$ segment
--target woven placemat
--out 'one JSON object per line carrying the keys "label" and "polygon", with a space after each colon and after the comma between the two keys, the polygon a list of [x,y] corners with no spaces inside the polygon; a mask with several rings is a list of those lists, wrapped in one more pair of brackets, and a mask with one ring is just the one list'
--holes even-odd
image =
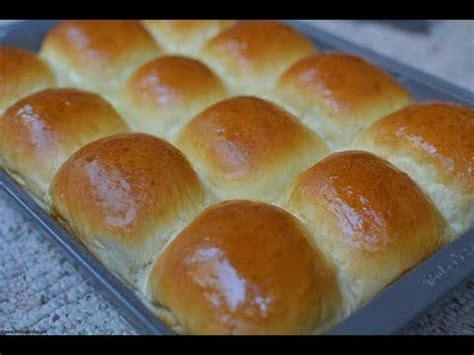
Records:
{"label": "woven placemat", "polygon": [[98,291],[97,286],[80,274],[79,266],[70,261],[63,250],[45,235],[17,209],[9,198],[0,191],[0,333],[81,334],[135,334],[135,330],[123,319],[116,307],[110,304]]}

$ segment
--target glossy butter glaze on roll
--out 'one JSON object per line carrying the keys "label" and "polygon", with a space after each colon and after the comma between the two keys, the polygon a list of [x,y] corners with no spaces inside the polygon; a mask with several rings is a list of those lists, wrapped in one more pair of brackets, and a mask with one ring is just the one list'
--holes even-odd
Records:
{"label": "glossy butter glaze on roll", "polygon": [[136,130],[168,138],[174,137],[177,132],[194,116],[209,106],[226,97],[226,89],[220,79],[205,65],[197,60],[179,56],[163,56],[146,63],[136,70],[127,81],[121,93],[118,105],[129,125]]}
{"label": "glossy butter glaze on roll", "polygon": [[208,64],[239,94],[261,95],[271,88],[280,75],[289,67],[298,60],[317,51],[309,39],[285,24],[273,21],[245,21],[237,24],[222,32],[205,44],[199,55]]}
{"label": "glossy butter glaze on roll", "polygon": [[56,72],[60,86],[73,86],[102,93],[108,95],[114,92],[119,87],[132,71],[145,62],[159,55],[161,51],[151,36],[139,21],[127,20],[67,20],[61,22],[48,33],[42,44],[41,55],[51,66]]}
{"label": "glossy butter glaze on roll", "polygon": [[307,233],[298,220],[285,211],[273,206],[258,202],[244,201],[225,201],[212,206],[205,210],[168,245],[153,266],[149,279],[149,295],[154,302],[162,304],[174,312],[187,334],[225,334],[229,335],[250,334],[298,334],[312,332],[331,320],[340,308],[341,300],[334,267],[311,242]]}
{"label": "glossy butter glaze on roll", "polygon": [[61,167],[54,180],[50,190],[54,213],[107,267],[130,283],[136,282],[137,273],[148,263],[151,262],[168,238],[199,210],[203,197],[201,185],[192,167],[184,155],[170,144],[153,136],[135,133],[110,136],[91,143],[79,150]]}
{"label": "glossy butter glaze on roll", "polygon": [[295,118],[274,104],[255,97],[246,96],[229,98],[210,107],[191,120],[183,129],[177,139],[177,144],[192,162],[197,170],[217,196],[224,199],[237,198],[248,198],[266,201],[271,201],[278,197],[284,188],[295,175],[323,157],[327,152],[325,145]]}
{"label": "glossy butter glaze on roll", "polygon": [[88,143],[105,136],[128,131],[128,127],[121,117],[109,103],[96,94],[73,89],[47,89],[31,95],[19,101],[8,109],[0,119],[0,156],[6,169],[21,183],[40,199],[47,203],[47,192],[54,175],[64,161],[79,148]]}
{"label": "glossy butter glaze on roll", "polygon": [[304,221],[316,244],[332,259],[338,270],[340,280],[349,312],[365,303],[390,283],[431,255],[442,245],[442,235],[444,224],[440,215],[429,199],[408,175],[400,171],[386,161],[370,153],[361,151],[348,151],[339,153],[334,153],[297,176],[287,191],[282,205]]}
{"label": "glossy butter glaze on roll", "polygon": [[0,45],[0,115],[11,105],[17,101],[33,93],[56,85],[56,81],[53,73],[43,61],[33,53],[22,49],[5,46]]}
{"label": "glossy butter glaze on roll", "polygon": [[449,226],[444,238],[449,241],[460,235],[474,225],[474,110],[468,107],[446,102],[426,102],[410,106],[394,113],[375,123],[359,136],[354,145],[358,148],[371,151],[387,159],[402,170],[406,171],[431,198],[443,215]]}
{"label": "glossy butter glaze on roll", "polygon": [[274,89],[275,100],[287,108],[291,109],[307,125],[322,136],[330,148],[334,150],[343,150],[348,148],[356,135],[376,120],[412,102],[411,95],[386,72],[364,59],[350,54],[333,52],[323,54],[309,56],[297,62],[282,75]]}
{"label": "glossy butter glaze on roll", "polygon": [[237,22],[233,20],[143,20],[142,22],[146,28],[165,52],[185,55],[190,56],[195,56],[199,51],[204,43],[208,40]]}

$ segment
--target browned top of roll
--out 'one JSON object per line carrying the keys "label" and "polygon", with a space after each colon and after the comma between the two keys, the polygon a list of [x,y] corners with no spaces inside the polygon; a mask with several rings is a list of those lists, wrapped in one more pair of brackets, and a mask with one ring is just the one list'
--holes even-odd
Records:
{"label": "browned top of roll", "polygon": [[191,47],[193,51],[197,51],[206,39],[210,38],[225,29],[233,25],[236,21],[232,20],[142,20],[143,24],[152,34],[157,42],[167,51],[182,53]]}
{"label": "browned top of roll", "polygon": [[196,174],[184,155],[170,144],[149,134],[129,133],[107,137],[88,144],[74,154],[60,169],[51,186],[51,192],[54,209],[65,219],[77,228],[82,238],[110,238],[131,245],[141,244],[144,238],[165,228],[170,228],[169,222],[179,219],[180,214],[186,212],[201,199],[203,193]]}
{"label": "browned top of roll", "polygon": [[29,94],[39,90],[55,86],[55,77],[45,63],[33,53],[22,49],[5,46],[0,46],[0,114],[9,106],[18,100]]}
{"label": "browned top of roll", "polygon": [[274,206],[248,201],[229,201],[217,204],[204,211],[187,227],[177,237],[165,250],[154,266],[151,275],[152,294],[155,300],[162,302],[171,309],[189,332],[201,334],[287,334],[308,332],[333,313],[340,304],[339,292],[333,266],[327,262],[318,250],[312,246],[305,231],[296,219],[288,213]]}
{"label": "browned top of roll", "polygon": [[[440,229],[440,219],[435,209],[423,192],[408,176],[384,160],[371,153],[359,151],[349,151],[332,154],[298,176],[292,188],[291,202],[295,207],[306,202],[325,206],[329,215],[333,216],[345,243],[354,248],[362,251],[382,253],[400,252],[405,245],[413,245],[412,249],[403,252],[418,253],[423,249],[423,238],[412,240],[413,236],[422,234],[428,236],[439,235],[431,231]],[[426,241],[426,246],[439,240],[429,237]]]}
{"label": "browned top of roll", "polygon": [[153,53],[158,53],[158,49],[153,39],[139,21],[129,20],[67,20],[61,22],[48,33],[43,43],[42,53],[48,57],[57,56],[53,63],[63,62],[60,64],[72,67],[78,72],[88,77],[89,80],[99,81],[115,74],[128,65],[140,61],[142,57],[149,56]]}
{"label": "browned top of roll", "polygon": [[211,51],[221,51],[227,54],[229,58],[244,67],[249,66],[255,66],[256,70],[260,61],[263,64],[268,64],[272,57],[278,58],[283,55],[291,55],[314,52],[315,48],[309,39],[304,36],[285,24],[273,21],[247,21],[241,22],[224,31],[210,41],[206,46],[206,50]]}
{"label": "browned top of roll", "polygon": [[[313,154],[319,147],[321,152],[326,151],[324,145],[292,116],[277,106],[267,101],[252,96],[243,96],[224,100],[208,108],[189,122],[178,138],[178,146],[182,147],[186,154],[201,161],[210,177],[222,182],[252,181],[256,176],[277,166],[287,170],[284,166],[289,157],[293,157],[292,165],[303,159],[306,152]],[[314,159],[318,158],[315,154]]]}
{"label": "browned top of roll", "polygon": [[364,59],[347,53],[332,52],[309,56],[299,61],[286,71],[277,84],[277,89],[284,90],[293,90],[299,97],[298,101],[302,101],[301,106],[307,106],[319,105],[321,110],[326,114],[340,120],[347,120],[348,118],[361,119],[360,115],[383,106],[398,106],[399,102],[410,102],[411,98],[408,92],[385,71]]}
{"label": "browned top of roll", "polygon": [[416,159],[433,165],[441,179],[454,182],[466,191],[473,191],[474,187],[474,110],[468,107],[446,102],[426,102],[413,105],[398,111],[380,120],[367,129],[359,138],[360,143],[367,140],[381,149],[396,152],[406,152]]}
{"label": "browned top of roll", "polygon": [[74,89],[61,88],[44,90],[22,99],[7,110],[0,121],[0,151],[7,167],[12,171],[31,181],[33,191],[41,194],[45,192],[52,178],[62,163],[75,151],[82,146],[96,139],[109,135],[128,131],[128,127],[110,104],[99,96],[95,94]]}
{"label": "browned top of roll", "polygon": [[144,108],[155,111],[168,107],[179,107],[179,105],[188,104],[204,99],[211,95],[219,96],[225,90],[219,78],[205,65],[197,60],[179,56],[164,56],[148,62],[135,71],[128,81],[125,93],[128,97],[137,107]]}
{"label": "browned top of roll", "polygon": [[260,86],[263,81],[274,82],[282,71],[298,60],[309,54],[314,53],[316,49],[310,40],[285,24],[273,21],[245,21],[237,24],[222,32],[205,44],[201,52],[202,57],[211,65],[215,67],[222,76],[226,78],[230,75],[236,80],[244,80],[248,85]]}
{"label": "browned top of roll", "polygon": [[216,26],[223,27],[228,27],[236,22],[232,20],[144,20],[143,22],[148,26],[156,28],[160,28],[166,35],[173,36],[182,40],[186,40],[189,37],[195,37],[196,32],[203,31],[207,31],[212,28]]}

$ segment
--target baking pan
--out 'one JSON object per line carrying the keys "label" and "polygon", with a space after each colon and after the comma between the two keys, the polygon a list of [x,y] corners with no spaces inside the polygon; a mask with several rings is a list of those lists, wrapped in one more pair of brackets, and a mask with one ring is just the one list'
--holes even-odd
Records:
{"label": "baking pan", "polygon": [[[370,302],[332,330],[329,334],[338,335],[398,334],[412,321],[443,298],[446,294],[474,273],[474,229],[462,236],[407,273],[380,293]],[[170,329],[148,310],[148,309],[131,290],[109,271],[79,242],[74,238],[53,219],[18,185],[4,172],[0,170],[0,188],[17,203],[30,219],[34,221],[57,243],[61,246],[74,261],[82,266],[86,275],[96,281],[102,293],[122,310],[122,314],[140,334],[174,334]],[[358,46],[301,22],[295,21],[287,21],[290,25],[310,37],[321,50],[342,50],[362,56],[381,66],[398,79],[417,100],[446,100],[474,106],[474,95],[463,89]],[[58,20],[33,20],[13,24],[0,28],[0,43],[37,51],[45,34]]]}

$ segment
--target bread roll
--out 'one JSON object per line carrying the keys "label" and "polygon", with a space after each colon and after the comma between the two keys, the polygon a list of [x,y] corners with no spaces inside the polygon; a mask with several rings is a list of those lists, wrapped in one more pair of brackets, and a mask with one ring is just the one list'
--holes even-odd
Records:
{"label": "bread roll", "polygon": [[334,267],[310,241],[306,231],[294,217],[279,208],[259,202],[243,201],[227,201],[212,206],[205,210],[168,245],[155,263],[149,277],[149,289],[152,300],[163,304],[174,312],[181,324],[192,334],[225,334],[229,335],[254,334],[293,334],[308,333],[333,317],[341,303]]}
{"label": "bread roll", "polygon": [[48,204],[47,193],[49,186],[54,175],[64,161],[79,148],[88,143],[105,136],[128,131],[128,127],[111,105],[99,96],[95,94],[74,89],[58,89],[44,90],[22,99],[8,109],[0,120],[0,156],[6,169],[23,185],[37,196],[40,200]]}
{"label": "bread roll", "polygon": [[45,89],[49,87],[54,87],[56,83],[53,73],[44,62],[33,53],[22,49],[5,46],[0,45],[0,115],[10,106],[20,99],[35,92]]}
{"label": "bread roll", "polygon": [[239,94],[256,95],[261,95],[271,88],[282,73],[295,62],[304,57],[316,51],[312,41],[285,24],[272,21],[246,21],[237,24],[219,34],[205,44],[199,55],[208,64]]}
{"label": "bread roll", "polygon": [[445,240],[450,241],[462,234],[474,225],[474,109],[447,102],[426,102],[410,106],[394,113],[378,121],[360,135],[354,144],[357,148],[370,151],[387,159],[400,169],[408,173],[431,198],[441,212],[448,224],[448,228],[445,234]]}
{"label": "bread roll", "polygon": [[111,270],[126,281],[133,284],[139,270],[153,259],[170,236],[198,210],[203,197],[203,191],[196,174],[184,155],[170,144],[153,136],[136,133],[128,133],[103,138],[87,145],[75,153],[60,169],[51,185],[51,197],[53,205],[53,213]]}
{"label": "bread roll", "polygon": [[384,160],[368,152],[356,151],[347,151],[332,154],[298,176],[286,192],[282,205],[304,220],[315,242],[333,261],[337,268],[346,305],[349,312],[367,301],[389,284],[437,250],[441,245],[444,224],[438,212],[429,199],[409,177]]}
{"label": "bread roll", "polygon": [[73,86],[87,90],[96,91],[108,96],[116,90],[137,67],[160,54],[160,50],[151,36],[139,21],[125,20],[67,20],[60,23],[49,32],[43,42],[40,55],[47,60],[56,73],[61,86]]}
{"label": "bread roll", "polygon": [[282,75],[275,87],[274,93],[275,101],[292,111],[307,125],[322,136],[328,146],[333,150],[343,150],[348,148],[357,134],[376,120],[412,102],[410,94],[389,75],[384,71],[366,60],[350,54],[334,52],[309,56],[297,62]]}
{"label": "bread roll", "polygon": [[210,107],[194,118],[185,126],[177,139],[177,144],[194,164],[197,170],[210,187],[214,194],[223,199],[238,198],[247,198],[268,201],[272,201],[279,196],[292,177],[323,157],[327,152],[325,145],[313,134],[288,113],[271,103],[255,97],[243,96],[222,101]]}
{"label": "bread roll", "polygon": [[185,55],[190,56],[195,56],[199,51],[204,43],[208,40],[237,22],[233,20],[143,20],[142,22],[147,29],[165,52]]}
{"label": "bread roll", "polygon": [[145,132],[171,139],[191,118],[207,107],[226,97],[226,90],[220,79],[204,64],[196,60],[178,56],[164,56],[146,63],[136,70],[127,81],[118,101],[118,106],[131,127],[136,130]]}

